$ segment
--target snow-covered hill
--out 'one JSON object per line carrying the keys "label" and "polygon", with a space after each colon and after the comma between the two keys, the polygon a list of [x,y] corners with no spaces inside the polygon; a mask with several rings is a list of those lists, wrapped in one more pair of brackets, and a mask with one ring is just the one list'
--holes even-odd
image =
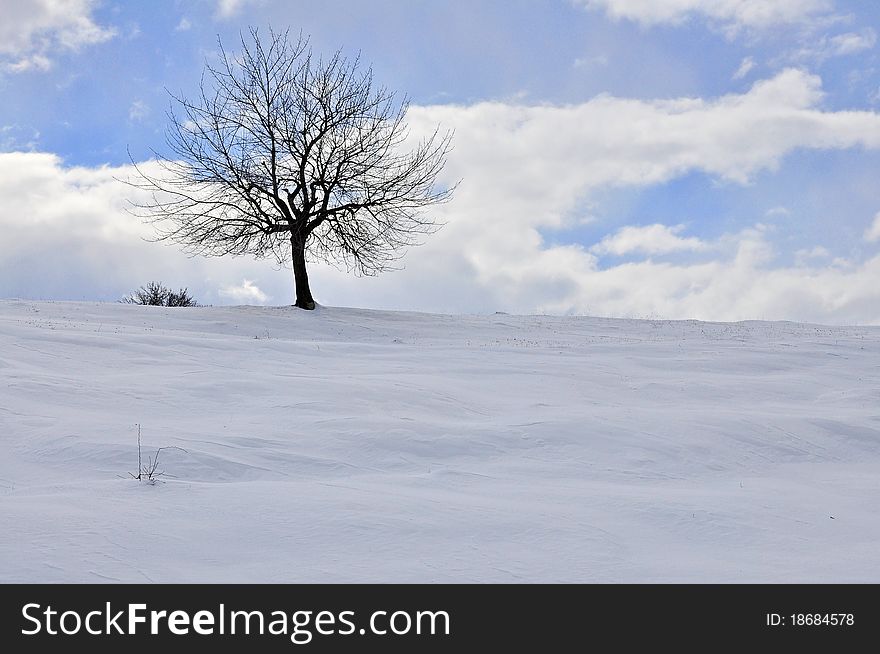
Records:
{"label": "snow-covered hill", "polygon": [[[464,317],[327,308],[311,313],[289,308],[221,308],[167,309],[124,305],[3,301],[0,310],[0,581],[325,582],[642,581],[880,581],[880,328],[837,328],[787,323],[723,324],[500,315]],[[166,445],[186,449],[161,452],[162,484],[148,485],[125,477],[137,468],[137,422],[142,429],[145,456]]]}

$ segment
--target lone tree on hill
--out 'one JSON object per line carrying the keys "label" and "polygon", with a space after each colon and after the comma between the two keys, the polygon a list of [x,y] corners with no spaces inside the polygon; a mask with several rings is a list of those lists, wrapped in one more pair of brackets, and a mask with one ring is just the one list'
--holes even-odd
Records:
{"label": "lone tree on hill", "polygon": [[161,240],[171,239],[193,254],[273,256],[281,264],[292,263],[298,308],[315,309],[306,266],[307,259],[341,263],[358,274],[372,275],[387,269],[406,247],[418,244],[418,236],[435,231],[437,224],[421,214],[423,209],[450,199],[453,189],[434,186],[451,146],[451,134],[436,131],[407,150],[404,146],[409,134],[405,121],[408,102],[374,83],[371,69],[362,70],[357,59],[348,61],[338,52],[327,60],[314,56],[303,37],[292,42],[287,31],[262,39],[256,28],[249,28],[249,39],[242,35],[240,55],[230,56],[219,42],[220,64],[205,66],[200,93],[195,101],[173,95],[166,140],[172,156],[157,156],[160,172],[152,176],[139,169],[140,179],[132,185],[152,192],[150,201],[134,205],[136,213],[155,222]]}

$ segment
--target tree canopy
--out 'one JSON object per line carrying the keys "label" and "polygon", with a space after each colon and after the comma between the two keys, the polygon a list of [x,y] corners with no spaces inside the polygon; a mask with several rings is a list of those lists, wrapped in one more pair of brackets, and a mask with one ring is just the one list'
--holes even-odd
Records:
{"label": "tree canopy", "polygon": [[373,275],[389,268],[404,251],[439,226],[424,210],[450,198],[455,186],[440,188],[435,184],[451,147],[451,133],[435,132],[417,141],[410,136],[405,120],[409,101],[374,83],[372,70],[338,52],[326,60],[313,54],[306,40],[270,30],[265,38],[253,27],[241,39],[240,53],[231,56],[219,42],[219,64],[206,64],[197,98],[173,95],[166,140],[170,155],[156,155],[161,172],[148,175],[141,167],[134,185],[151,192],[149,201],[135,204],[135,212],[155,222],[160,239],[170,239],[195,254],[272,256],[280,264],[292,263],[298,306],[309,309],[314,307],[305,262],[318,260],[344,264],[355,273]]}

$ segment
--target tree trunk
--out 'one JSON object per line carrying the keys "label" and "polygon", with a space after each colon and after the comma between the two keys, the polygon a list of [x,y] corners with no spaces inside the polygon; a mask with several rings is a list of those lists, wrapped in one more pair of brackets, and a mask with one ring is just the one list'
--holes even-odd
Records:
{"label": "tree trunk", "polygon": [[305,242],[298,239],[291,238],[292,256],[292,264],[294,276],[296,296],[295,306],[308,310],[314,310],[316,306],[310,290],[305,258]]}

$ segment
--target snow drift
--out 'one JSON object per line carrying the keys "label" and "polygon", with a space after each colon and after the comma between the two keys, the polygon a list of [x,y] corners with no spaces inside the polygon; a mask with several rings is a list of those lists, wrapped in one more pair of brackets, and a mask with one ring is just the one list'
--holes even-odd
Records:
{"label": "snow drift", "polygon": [[[0,313],[0,582],[154,581],[159,582],[719,582],[880,581],[880,329],[756,322],[728,324],[499,315],[467,317],[325,308],[309,313],[294,309],[257,307],[173,309],[106,304],[2,301]],[[185,449],[162,451],[162,482],[152,486],[127,478],[137,468],[137,422],[142,428],[145,456],[166,445]]]}

